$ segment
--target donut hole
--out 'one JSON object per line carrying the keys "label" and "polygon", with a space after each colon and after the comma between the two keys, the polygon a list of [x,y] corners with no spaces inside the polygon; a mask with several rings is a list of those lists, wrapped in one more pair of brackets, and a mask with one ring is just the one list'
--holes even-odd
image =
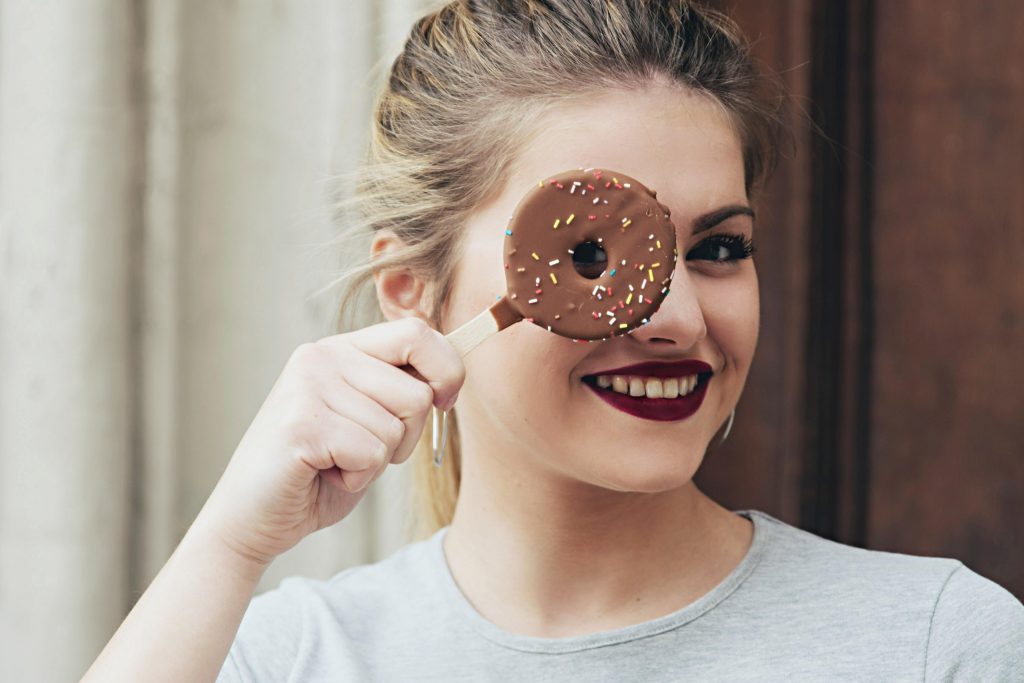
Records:
{"label": "donut hole", "polygon": [[587,279],[597,279],[605,272],[608,260],[605,250],[596,242],[588,241],[576,245],[573,251],[573,265],[576,271],[583,277]]}

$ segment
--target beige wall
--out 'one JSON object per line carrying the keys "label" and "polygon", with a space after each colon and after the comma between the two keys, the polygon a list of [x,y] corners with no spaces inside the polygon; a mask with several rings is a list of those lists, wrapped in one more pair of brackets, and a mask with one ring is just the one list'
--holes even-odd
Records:
{"label": "beige wall", "polygon": [[[431,0],[204,1],[166,0],[0,0],[0,681],[68,681],[81,675],[189,526],[294,346],[331,333],[337,289],[313,295],[333,279],[345,255],[331,247],[330,177],[351,168],[363,147],[372,92],[418,12]],[[310,537],[271,567],[261,591],[292,574],[327,577],[344,567],[382,557],[403,543],[404,476],[401,467],[382,478],[357,510],[339,525]]]}

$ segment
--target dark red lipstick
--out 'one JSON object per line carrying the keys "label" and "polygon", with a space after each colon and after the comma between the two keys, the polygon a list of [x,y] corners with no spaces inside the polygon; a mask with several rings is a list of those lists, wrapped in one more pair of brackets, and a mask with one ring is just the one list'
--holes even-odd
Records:
{"label": "dark red lipstick", "polygon": [[[674,362],[650,361],[602,371],[582,377],[583,382],[599,397],[613,407],[633,416],[656,421],[675,421],[684,419],[695,413],[701,406],[713,373],[711,366],[703,361],[693,360]],[[599,387],[596,382],[598,375],[615,375],[666,378],[690,376],[695,374],[698,376],[697,386],[690,394],[671,399],[645,397],[619,393],[610,388]]]}

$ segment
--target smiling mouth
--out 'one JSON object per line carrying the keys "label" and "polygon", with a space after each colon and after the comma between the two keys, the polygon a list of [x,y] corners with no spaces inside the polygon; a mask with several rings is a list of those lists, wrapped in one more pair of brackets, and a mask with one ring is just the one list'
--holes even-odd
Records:
{"label": "smiling mouth", "polygon": [[685,419],[695,413],[702,403],[714,372],[704,372],[678,377],[656,377],[637,375],[585,375],[581,381],[607,404],[632,416],[658,421],[673,421]]}
{"label": "smiling mouth", "polygon": [[688,396],[699,389],[701,383],[706,383],[713,373],[708,372],[670,377],[655,377],[640,375],[608,374],[583,376],[582,381],[593,389],[613,392],[634,397],[644,397],[652,399],[665,399],[670,400]]}

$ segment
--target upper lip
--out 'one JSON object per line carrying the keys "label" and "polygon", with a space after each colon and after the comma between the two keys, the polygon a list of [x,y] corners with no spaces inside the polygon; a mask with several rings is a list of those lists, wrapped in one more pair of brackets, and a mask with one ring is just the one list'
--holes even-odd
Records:
{"label": "upper lip", "polygon": [[709,374],[713,372],[712,366],[703,361],[692,359],[672,362],[662,361],[648,361],[612,369],[591,373],[593,375],[627,375],[657,377],[678,377],[696,374]]}

